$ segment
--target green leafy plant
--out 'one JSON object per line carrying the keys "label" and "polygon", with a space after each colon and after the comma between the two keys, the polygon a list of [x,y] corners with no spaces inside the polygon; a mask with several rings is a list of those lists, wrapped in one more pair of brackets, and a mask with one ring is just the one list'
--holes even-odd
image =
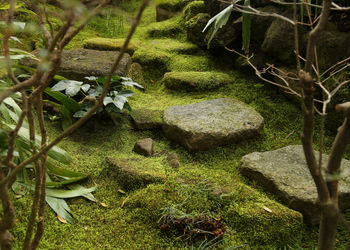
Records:
{"label": "green leafy plant", "polygon": [[[46,201],[53,210],[55,211],[62,222],[73,222],[72,212],[64,199],[83,196],[92,201],[96,201],[95,197],[91,194],[97,187],[85,188],[75,183],[88,177],[87,176],[64,168],[58,167],[57,164],[69,166],[71,162],[71,157],[61,148],[55,146],[48,152],[48,156],[46,160],[47,167],[46,188]],[[1,141],[0,152],[1,155],[6,155],[8,147],[7,144],[7,132],[15,128],[15,124],[20,118],[22,112],[21,108],[16,101],[18,94],[13,97],[8,97],[0,105],[0,111],[1,115],[0,122],[0,143]],[[28,165],[18,173],[16,181],[12,184],[12,190],[19,196],[25,195],[29,191],[35,190],[35,169],[33,165]],[[22,162],[28,157],[31,152],[31,141],[29,135],[28,123],[24,122],[18,133],[18,137],[15,142],[16,148],[14,155],[14,161],[18,164]],[[41,137],[36,134],[36,142],[41,141]],[[39,150],[40,144],[36,143],[35,147]],[[70,189],[63,189],[67,187]]]}
{"label": "green leafy plant", "polygon": [[[71,125],[73,121],[73,117],[78,118],[83,117],[93,106],[96,102],[96,100],[101,94],[107,78],[100,78],[92,76],[85,78],[92,83],[88,84],[81,81],[67,80],[62,80],[55,84],[51,89],[47,88],[44,92],[47,94],[60,103],[58,103],[48,100],[45,101],[57,108],[61,115],[63,129],[64,129]],[[128,102],[128,97],[135,95],[132,91],[124,87],[136,87],[140,89],[144,89],[143,86],[135,82],[130,78],[125,77],[113,76],[111,80],[112,82],[112,87],[103,100],[103,108],[101,108],[96,112],[99,113],[105,111],[110,114],[122,113],[124,109],[131,111],[131,108]]]}

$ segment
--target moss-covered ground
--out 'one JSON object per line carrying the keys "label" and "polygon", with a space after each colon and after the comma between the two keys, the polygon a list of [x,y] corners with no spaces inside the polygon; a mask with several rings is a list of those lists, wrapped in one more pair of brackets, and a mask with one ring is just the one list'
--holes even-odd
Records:
{"label": "moss-covered ground", "polygon": [[[135,130],[128,114],[120,117],[118,126],[107,119],[94,118],[58,145],[64,149],[74,158],[70,168],[89,175],[88,179],[80,184],[87,186],[97,185],[97,190],[93,193],[99,202],[95,203],[82,198],[70,199],[69,203],[76,219],[75,224],[62,224],[48,207],[45,234],[40,244],[40,249],[209,249],[215,245],[218,249],[289,249],[300,248],[313,249],[317,241],[317,228],[311,228],[302,223],[300,214],[278,203],[273,195],[266,193],[252,182],[242,177],[236,168],[241,157],[251,152],[272,150],[291,144],[299,144],[302,119],[299,107],[292,103],[273,87],[259,82],[254,76],[225,68],[207,52],[199,50],[194,46],[185,42],[183,35],[164,37],[166,28],[173,29],[174,20],[181,19],[176,17],[163,26],[159,23],[151,25],[155,20],[155,7],[151,6],[146,9],[143,20],[134,37],[135,41],[142,41],[141,47],[136,48],[133,59],[143,65],[146,82],[146,91],[135,91],[135,95],[129,99],[133,109],[144,108],[158,110],[163,110],[174,105],[187,104],[215,98],[227,97],[239,99],[256,109],[265,119],[264,129],[260,137],[204,152],[189,153],[183,148],[167,140],[160,131],[141,131]],[[187,92],[179,90],[170,90],[161,84],[162,74],[171,71],[223,71],[231,77],[234,83],[225,85],[214,91]],[[111,11],[107,16],[94,19],[69,46],[69,48],[82,47],[87,39],[97,37],[124,38],[129,26],[129,15],[135,11],[137,5],[136,1],[122,1],[121,8],[128,10],[124,18],[116,17]],[[180,215],[189,219],[210,214],[211,218],[221,219],[227,227],[224,237],[215,241],[173,229],[167,230],[160,230],[162,219],[178,219]],[[123,186],[117,173],[106,160],[107,157],[134,165],[139,169],[147,169],[148,173],[159,170],[166,179],[146,186],[136,181]],[[23,240],[30,207],[30,197],[26,196],[15,200],[17,214],[15,227],[12,231],[16,239],[14,247],[19,248]],[[132,150],[136,140],[152,137],[155,142],[155,156],[150,158],[135,154]],[[171,168],[166,162],[166,153],[177,152],[181,166],[177,169]],[[346,233],[340,227],[337,236],[337,249],[345,249]],[[61,132],[59,124],[48,122],[50,137],[53,138]],[[329,150],[333,135],[326,135],[325,146]],[[156,30],[162,34],[155,37],[150,36],[150,30]],[[180,21],[177,28],[184,32]]]}

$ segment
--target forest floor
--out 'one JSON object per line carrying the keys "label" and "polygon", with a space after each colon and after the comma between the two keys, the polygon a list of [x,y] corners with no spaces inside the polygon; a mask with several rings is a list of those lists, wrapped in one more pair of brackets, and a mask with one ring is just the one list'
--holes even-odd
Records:
{"label": "forest floor", "polygon": [[[76,220],[75,224],[64,224],[57,220],[56,214],[49,209],[47,211],[45,235],[40,244],[40,249],[162,249],[170,248],[205,249],[213,247],[220,249],[277,249],[314,248],[317,241],[317,228],[308,226],[302,223],[299,214],[278,203],[273,195],[265,192],[259,186],[238,174],[237,166],[241,158],[248,153],[273,150],[289,145],[300,144],[300,135],[302,120],[300,108],[274,88],[259,81],[250,73],[233,70],[229,65],[218,62],[209,52],[204,51],[195,57],[210,63],[198,63],[199,67],[207,67],[211,70],[224,71],[234,79],[234,84],[226,85],[217,90],[194,92],[167,89],[161,82],[159,77],[149,67],[144,71],[146,92],[135,90],[135,95],[129,99],[132,109],[142,108],[162,110],[172,106],[193,103],[215,98],[234,98],[242,101],[254,108],[264,117],[265,123],[261,136],[235,144],[219,147],[210,151],[190,153],[183,148],[167,140],[161,131],[141,131],[135,130],[129,115],[120,116],[118,125],[114,125],[111,121],[94,118],[58,145],[64,149],[74,158],[70,169],[89,175],[88,179],[80,184],[87,186],[97,186],[94,196],[100,201],[95,203],[82,198],[75,198],[68,201]],[[118,17],[112,13],[94,19],[69,46],[70,49],[82,47],[86,39],[95,37],[124,38],[129,28],[129,17],[136,11],[137,1],[132,1],[122,6],[127,12],[126,16]],[[166,177],[162,183],[136,184],[128,189],[119,182],[118,175],[106,161],[107,157],[126,162],[145,169],[157,169]],[[178,42],[185,42],[185,33],[183,29],[174,37],[153,37],[149,35],[149,27],[155,20],[155,6],[150,6],[146,9],[142,22],[133,39],[140,40],[146,44],[156,39],[172,39]],[[16,250],[23,239],[31,200],[28,196],[15,200],[17,219],[13,233],[16,239]],[[147,158],[132,152],[136,140],[151,137],[155,142],[156,157]],[[225,225],[224,238],[218,237],[214,241],[212,235],[195,233],[197,219],[205,219],[217,229]],[[177,169],[173,169],[165,164],[166,153],[177,152],[181,166]],[[181,57],[181,65],[171,65],[175,69],[197,67],[191,56]],[[345,248],[346,232],[340,227],[337,236],[337,249]],[[50,137],[53,138],[61,132],[59,124],[48,122]],[[328,131],[325,140],[326,150],[329,150],[333,135]],[[217,188],[231,191],[223,195],[214,195]],[[276,214],[265,213],[263,206],[272,207]],[[172,219],[178,227],[170,223]],[[170,53],[169,57],[179,56]]]}

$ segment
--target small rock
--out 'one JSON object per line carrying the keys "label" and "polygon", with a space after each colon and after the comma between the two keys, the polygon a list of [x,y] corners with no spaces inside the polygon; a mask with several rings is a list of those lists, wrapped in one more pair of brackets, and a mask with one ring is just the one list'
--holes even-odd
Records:
{"label": "small rock", "polygon": [[136,142],[136,144],[134,146],[133,151],[139,154],[146,156],[152,156],[153,152],[153,144],[154,144],[152,139],[150,138],[145,138],[147,139],[142,139]]}
{"label": "small rock", "polygon": [[167,158],[167,161],[172,168],[177,168],[181,165],[180,164],[177,154],[174,152],[170,154],[169,154]]}
{"label": "small rock", "polygon": [[144,81],[142,66],[138,63],[132,63],[129,71],[128,76],[133,79],[133,81],[138,83],[144,86],[145,84],[145,79]]}

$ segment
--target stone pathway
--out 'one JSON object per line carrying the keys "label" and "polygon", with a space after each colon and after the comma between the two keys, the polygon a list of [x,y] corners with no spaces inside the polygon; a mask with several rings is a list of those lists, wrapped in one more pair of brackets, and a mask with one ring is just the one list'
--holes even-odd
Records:
{"label": "stone pathway", "polygon": [[[313,224],[319,223],[320,215],[319,208],[315,205],[317,198],[317,191],[314,183],[306,165],[303,150],[301,145],[291,145],[277,150],[265,152],[255,152],[244,156],[241,160],[239,165],[239,169],[241,173],[262,186],[269,191],[277,195],[280,200],[289,207],[302,213],[306,222]],[[341,209],[350,208],[350,161],[343,159],[341,177],[339,190],[340,194],[339,199]],[[327,163],[328,156],[324,154],[322,162]]]}
{"label": "stone pathway", "polygon": [[198,103],[181,106],[174,106],[165,110],[163,117],[163,129],[165,136],[174,141],[179,143],[190,151],[207,150],[214,148],[217,146],[236,142],[256,136],[259,134],[263,127],[263,119],[260,114],[248,105],[234,99],[222,98],[209,100]]}

